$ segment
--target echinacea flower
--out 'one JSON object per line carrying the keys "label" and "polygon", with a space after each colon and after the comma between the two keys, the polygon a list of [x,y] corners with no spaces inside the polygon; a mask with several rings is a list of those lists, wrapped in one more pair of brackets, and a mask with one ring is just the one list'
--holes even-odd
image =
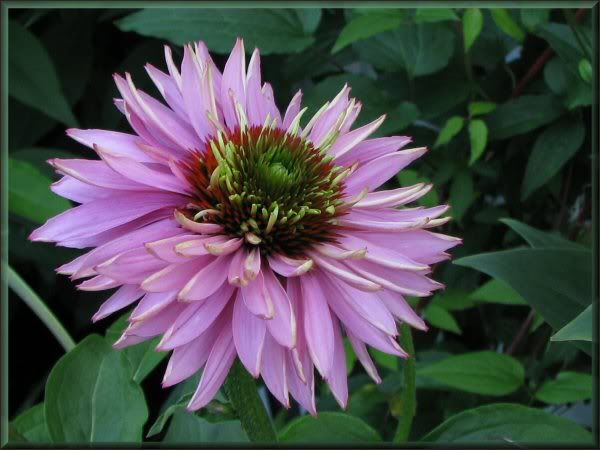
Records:
{"label": "echinacea flower", "polygon": [[261,376],[271,393],[288,408],[290,392],[306,410],[315,414],[314,369],[327,381],[340,406],[346,407],[348,394],[343,335],[347,337],[361,363],[376,382],[381,381],[366,345],[392,355],[407,357],[397,342],[397,320],[425,331],[426,324],[410,307],[403,296],[425,297],[443,285],[429,278],[430,265],[448,258],[446,251],[461,240],[427,230],[446,222],[447,207],[405,207],[432,189],[423,183],[391,190],[374,191],[403,168],[426,152],[425,148],[399,150],[411,141],[405,135],[368,139],[385,118],[351,130],[361,108],[346,86],[302,127],[301,91],[294,95],[283,116],[276,105],[271,84],[261,82],[259,50],[254,51],[247,68],[243,42],[238,40],[221,74],[202,42],[185,46],[180,72],[167,46],[165,50],[168,74],[147,64],[147,72],[164,98],[166,105],[136,88],[129,74],[113,76],[122,98],[114,101],[135,132],[131,134],[94,129],[69,129],[67,135],[93,149],[101,159],[54,159],[49,162],[63,177],[51,186],[55,193],[81,204],[53,218],[32,233],[31,239],[73,248],[94,248],[56,270],[76,280],[87,278],[77,287],[92,291],[118,288],[93,316],[94,322],[135,303],[126,329],[114,347],[121,348],[161,335],[157,350],[173,350],[162,382],[165,387],[181,382],[203,368],[202,377],[187,409],[195,410],[207,404],[217,393],[236,357],[255,378]]}

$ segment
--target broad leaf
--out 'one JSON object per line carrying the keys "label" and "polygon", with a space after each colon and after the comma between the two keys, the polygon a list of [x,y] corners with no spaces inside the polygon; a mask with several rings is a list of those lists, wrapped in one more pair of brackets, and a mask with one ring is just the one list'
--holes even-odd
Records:
{"label": "broad leaf", "polygon": [[437,304],[433,303],[428,305],[424,312],[424,318],[431,326],[451,332],[459,335],[463,333],[460,327],[451,313]]}
{"label": "broad leaf", "polygon": [[489,139],[494,140],[503,139],[528,132],[551,122],[558,118],[562,114],[563,110],[560,100],[556,97],[552,95],[545,94],[543,95],[526,95],[510,100],[505,103],[500,105],[492,112],[487,117],[486,121],[489,131]]}
{"label": "broad leaf", "polygon": [[529,9],[519,9],[521,23],[526,27],[528,31],[534,31],[540,25],[547,22],[549,18],[550,14],[549,9],[543,8],[533,8]]}
{"label": "broad leaf", "polygon": [[352,43],[398,27],[402,24],[404,18],[404,14],[402,10],[394,9],[385,9],[366,14],[360,14],[353,17],[345,26],[342,30],[332,50],[332,54],[339,51]]}
{"label": "broad leaf", "polygon": [[25,161],[9,158],[8,162],[9,182],[9,212],[37,223],[42,223],[51,217],[56,215],[70,208],[71,204],[69,201],[53,193],[50,189],[51,179],[30,163]]}
{"label": "broad leaf", "polygon": [[8,76],[9,84],[9,94],[21,102],[67,125],[77,126],[77,122],[62,91],[56,70],[47,52],[38,38],[15,21],[10,21],[8,41],[10,45],[9,52],[9,72]]}
{"label": "broad leaf", "polygon": [[317,417],[307,416],[303,416],[294,420],[284,429],[279,434],[279,441],[287,444],[308,443],[323,445],[329,443],[340,444],[349,443],[372,442],[379,442],[382,440],[375,430],[358,418],[345,414],[337,412],[321,412]]}
{"label": "broad leaf", "polygon": [[[143,381],[148,374],[168,356],[168,352],[160,352],[155,349],[160,339],[157,337],[118,351],[122,352],[128,360],[132,369],[132,378],[139,383]],[[106,331],[106,336],[112,344],[117,341],[127,326],[127,319],[129,312],[118,318]]]}
{"label": "broad leaf", "polygon": [[450,189],[450,197],[449,202],[451,207],[450,212],[451,216],[457,220],[460,224],[464,215],[476,199],[478,195],[475,191],[475,188],[471,172],[463,170],[454,176]]}
{"label": "broad leaf", "polygon": [[233,443],[248,442],[248,438],[239,421],[226,421],[213,423],[209,422],[205,419],[187,411],[181,409],[175,412],[172,419],[167,432],[162,442],[167,443],[187,443],[191,444],[206,443],[211,443],[228,444]]}
{"label": "broad leaf", "polygon": [[451,443],[479,443],[483,444],[492,442],[505,446],[514,446],[520,444],[538,444],[543,442],[552,445],[556,445],[561,443],[568,444],[591,445],[593,441],[593,435],[572,421],[556,416],[544,411],[515,404],[492,404],[464,411],[455,415],[447,420],[425,436],[421,440],[425,442],[438,442],[447,445]]}
{"label": "broad leaf", "polygon": [[545,184],[572,158],[582,145],[585,137],[585,128],[578,117],[566,117],[548,126],[546,130],[537,137],[527,164],[522,187],[522,199],[526,199],[536,190]]}
{"label": "broad leaf", "polygon": [[[507,283],[533,307],[537,310],[553,328],[558,329],[577,316],[591,302],[592,256],[590,251],[564,248],[519,248],[510,250],[480,254],[461,258],[455,261],[457,265],[469,267],[478,270]],[[577,268],[577,270],[565,270],[565,268]]]}
{"label": "broad leaf", "polygon": [[212,51],[219,53],[227,53],[231,51],[237,37],[243,36],[246,50],[250,52],[257,46],[263,54],[276,53],[296,53],[310,46],[316,40],[313,35],[321,10],[316,10],[308,17],[306,11],[294,9],[237,9],[233,8],[215,9],[182,9],[178,8],[162,9],[151,8],[136,12],[115,22],[122,31],[134,31],[145,36],[161,38],[178,45],[182,45],[202,39]]}
{"label": "broad leaf", "polygon": [[592,341],[593,335],[592,305],[590,305],[576,317],[551,337],[551,341]]}
{"label": "broad leaf", "polygon": [[480,115],[489,113],[496,109],[497,106],[495,102],[479,101],[477,102],[473,102],[469,103],[468,107],[469,115],[472,116]]}
{"label": "broad leaf", "polygon": [[495,353],[490,351],[481,351],[452,356],[419,369],[419,374],[454,388],[469,392],[480,394],[498,396],[510,394],[522,386],[524,381],[524,368],[517,360],[507,355]]}
{"label": "broad leaf", "polygon": [[517,41],[522,43],[525,37],[525,33],[518,24],[511,16],[507,10],[503,8],[492,8],[491,11],[492,17],[497,26],[508,35],[513,38]]}
{"label": "broad leaf", "polygon": [[469,122],[468,128],[470,143],[470,149],[471,153],[469,163],[470,166],[481,157],[486,147],[487,143],[488,130],[484,121],[476,119]]}
{"label": "broad leaf", "polygon": [[417,23],[435,22],[448,21],[455,21],[460,20],[456,14],[452,9],[448,8],[420,8],[415,11],[414,21]]}
{"label": "broad leaf", "polygon": [[462,129],[464,125],[464,119],[459,116],[454,116],[449,118],[440,132],[436,141],[434,144],[434,148],[446,144],[452,140]]}
{"label": "broad leaf", "polygon": [[40,403],[30,408],[21,414],[10,423],[14,428],[27,442],[34,443],[44,443],[48,444],[52,442],[48,430],[44,414],[44,404]]}
{"label": "broad leaf", "polygon": [[484,284],[470,295],[470,298],[477,301],[481,301],[490,303],[494,303],[512,305],[525,305],[527,304],[523,298],[513,289],[506,283],[500,280],[492,279]]}
{"label": "broad leaf", "polygon": [[62,357],[53,368],[48,378],[45,394],[45,416],[52,442],[58,443],[139,442],[142,438],[142,428],[148,417],[148,412],[143,391],[132,379],[130,364],[122,353],[115,351],[105,339],[97,335],[90,335],[82,341],[70,352]]}
{"label": "broad leaf", "polygon": [[591,399],[593,392],[593,379],[591,374],[566,371],[559,373],[556,379],[544,382],[540,388],[535,393],[535,398],[545,403],[552,404],[561,404]]}
{"label": "broad leaf", "polygon": [[399,28],[379,34],[371,38],[353,44],[362,58],[376,67],[388,71],[405,71],[412,78],[434,73],[444,68],[448,63],[452,55],[454,47],[454,34],[451,29],[443,24],[424,24],[404,24]]}
{"label": "broad leaf", "polygon": [[482,29],[483,25],[483,16],[479,8],[471,8],[466,10],[463,16],[462,21],[463,31],[464,47],[467,53],[479,35]]}
{"label": "broad leaf", "polygon": [[504,218],[499,221],[510,227],[515,232],[521,236],[531,246],[535,248],[566,248],[584,250],[585,247],[575,242],[569,241],[561,237],[560,235],[539,230],[516,220],[508,218]]}

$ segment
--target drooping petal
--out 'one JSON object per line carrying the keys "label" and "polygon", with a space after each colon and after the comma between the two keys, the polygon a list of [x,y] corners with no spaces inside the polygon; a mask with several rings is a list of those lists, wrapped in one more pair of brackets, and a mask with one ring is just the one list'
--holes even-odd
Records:
{"label": "drooping petal", "polygon": [[261,367],[261,375],[268,389],[286,408],[290,407],[288,392],[288,388],[285,355],[285,349],[275,341],[268,332],[265,337],[263,354],[264,358]]}
{"label": "drooping petal", "polygon": [[266,328],[265,320],[259,318],[248,310],[245,304],[240,290],[238,290],[233,311],[232,327],[233,329],[233,337],[238,356],[243,364],[253,377],[258,378],[260,373],[263,350],[265,340]]}

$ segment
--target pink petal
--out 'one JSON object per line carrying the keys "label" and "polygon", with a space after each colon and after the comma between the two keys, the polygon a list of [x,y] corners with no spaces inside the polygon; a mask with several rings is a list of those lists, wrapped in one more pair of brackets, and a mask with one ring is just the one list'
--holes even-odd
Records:
{"label": "pink petal", "polygon": [[236,110],[235,102],[238,102],[245,111],[246,107],[246,68],[244,46],[242,39],[237,39],[236,43],[225,65],[221,87],[221,96],[222,106],[225,122],[231,131],[239,125]]}
{"label": "pink petal", "polygon": [[317,278],[311,273],[306,274],[300,278],[302,289],[303,310],[304,316],[303,322],[305,335],[310,355],[317,369],[325,379],[329,378],[330,373],[333,362],[334,342],[334,334],[332,320],[327,302]]}
{"label": "pink petal", "polygon": [[117,290],[113,295],[102,304],[92,318],[93,323],[100,320],[117,311],[128,306],[138,300],[144,293],[137,285],[131,284],[129,285],[124,285]]}
{"label": "pink petal", "polygon": [[149,292],[162,292],[177,289],[181,289],[196,273],[212,261],[215,258],[209,257],[200,257],[187,263],[171,264],[146,278],[141,284],[141,288]]}
{"label": "pink petal", "polygon": [[227,277],[229,265],[231,261],[231,255],[216,257],[213,261],[204,267],[193,277],[188,282],[179,293],[178,298],[184,301],[196,301],[205,299],[218,290],[225,281]]}
{"label": "pink petal", "polygon": [[359,143],[346,153],[336,158],[336,163],[342,165],[349,166],[357,162],[364,163],[396,151],[408,144],[412,139],[407,136],[392,136],[390,137],[384,137],[365,140]]}
{"label": "pink petal", "polygon": [[238,290],[233,311],[232,327],[233,329],[233,337],[239,359],[253,377],[257,378],[260,373],[263,349],[265,340],[266,328],[265,321],[250,312],[245,305],[240,290]]}
{"label": "pink petal", "polygon": [[350,331],[346,330],[346,333],[351,344],[358,359],[361,363],[365,369],[368,375],[374,380],[376,384],[380,384],[382,381],[378,373],[376,366],[373,362],[364,343],[352,334]]}
{"label": "pink petal", "polygon": [[176,299],[176,291],[170,291],[172,292],[152,293],[146,293],[132,312],[129,321],[135,321],[146,320],[162,311]]}
{"label": "pink petal", "polygon": [[334,343],[334,347],[333,360],[330,375],[328,379],[328,383],[334,397],[342,409],[346,409],[348,398],[348,394],[347,371],[344,345],[339,325],[337,319],[333,319]]}
{"label": "pink petal", "polygon": [[131,158],[140,162],[151,162],[154,160],[149,158],[147,154],[140,149],[139,144],[145,142],[140,136],[120,132],[97,129],[77,129],[71,128],[66,131],[67,135],[78,142],[90,148],[94,148],[94,145],[109,149],[114,153]]}
{"label": "pink petal", "polygon": [[264,276],[265,291],[273,303],[274,311],[273,319],[267,321],[267,327],[271,335],[276,340],[278,344],[288,348],[293,348],[296,344],[296,322],[295,317],[290,305],[290,301],[285,290],[269,268],[265,268],[262,272]]}
{"label": "pink petal", "polygon": [[376,130],[382,124],[385,119],[385,115],[370,123],[345,134],[339,137],[331,147],[329,150],[330,154],[337,158],[351,151],[354,147],[365,139]]}
{"label": "pink petal", "polygon": [[269,296],[266,291],[264,277],[260,271],[257,278],[246,285],[241,287],[242,297],[246,306],[251,313],[256,315],[261,318],[266,319],[271,319],[274,315],[274,306]]}
{"label": "pink petal", "polygon": [[362,165],[353,173],[345,179],[345,191],[346,195],[351,196],[355,195],[367,187],[371,191],[376,189],[413,161],[423,155],[428,150],[424,147],[422,147],[388,154],[372,160]]}
{"label": "pink petal", "polygon": [[223,383],[231,366],[235,359],[236,354],[235,347],[232,336],[232,331],[230,326],[224,326],[215,341],[203,371],[202,377],[198,386],[192,398],[186,407],[190,412],[201,408],[210,402]]}
{"label": "pink petal", "polygon": [[284,347],[280,346],[268,332],[265,337],[264,350],[263,349],[264,357],[261,369],[261,375],[268,389],[286,408],[290,408],[286,371],[285,352]]}

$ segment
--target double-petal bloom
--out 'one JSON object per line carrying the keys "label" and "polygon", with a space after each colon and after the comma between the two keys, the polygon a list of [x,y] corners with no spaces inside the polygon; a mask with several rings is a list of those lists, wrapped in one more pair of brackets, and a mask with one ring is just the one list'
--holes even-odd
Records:
{"label": "double-petal bloom", "polygon": [[380,378],[366,346],[404,358],[408,356],[397,343],[397,321],[425,331],[426,323],[408,306],[404,296],[425,297],[443,285],[429,278],[431,265],[449,257],[446,251],[461,240],[427,230],[446,222],[447,207],[405,207],[432,189],[426,184],[376,191],[383,184],[426,151],[425,147],[401,150],[411,140],[404,136],[368,138],[383,122],[384,116],[360,128],[351,129],[362,107],[346,86],[302,126],[301,91],[295,95],[282,115],[276,106],[271,85],[261,81],[259,51],[255,50],[247,67],[243,42],[238,40],[221,74],[202,42],[185,47],[180,71],[174,63],[169,47],[165,48],[167,73],[148,64],[145,69],[164,99],[164,103],[137,89],[129,75],[113,77],[122,97],[114,101],[133,129],[133,134],[93,129],[69,129],[67,135],[96,151],[100,159],[54,159],[50,162],[62,178],[51,186],[54,193],[81,204],[53,218],[32,233],[31,239],[73,248],[93,248],[57,270],[75,280],[86,279],[77,286],[84,291],[116,289],[92,318],[96,321],[133,304],[128,326],[114,347],[123,348],[161,335],[157,350],[172,350],[162,385],[171,387],[203,369],[201,380],[187,408],[195,410],[207,404],[221,386],[236,357],[254,377],[261,377],[272,394],[288,408],[290,392],[306,410],[315,414],[315,369],[326,380],[339,404],[344,408],[348,398],[344,335],[369,375],[378,383]]}

